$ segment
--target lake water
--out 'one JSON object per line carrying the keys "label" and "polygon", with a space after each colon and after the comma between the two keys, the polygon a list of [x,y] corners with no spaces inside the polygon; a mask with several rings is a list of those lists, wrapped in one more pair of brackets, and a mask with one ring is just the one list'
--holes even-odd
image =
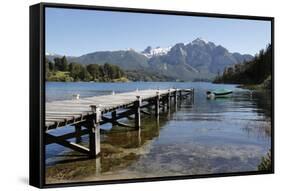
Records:
{"label": "lake water", "polygon": [[[268,152],[271,147],[270,123],[271,119],[271,99],[270,94],[263,92],[255,92],[251,93],[247,90],[238,88],[234,85],[226,85],[196,82],[191,83],[169,82],[141,82],[119,83],[77,83],[47,82],[46,87],[46,101],[72,99],[72,94],[78,94],[82,97],[95,96],[122,92],[154,88],[166,89],[174,87],[179,88],[195,88],[194,102],[188,99],[179,103],[178,107],[173,107],[168,111],[161,112],[159,121],[149,116],[142,116],[142,131],[133,130],[122,127],[107,125],[102,126],[101,145],[101,157],[89,160],[86,156],[56,144],[46,146],[46,182],[50,183],[105,180],[152,177],[173,176],[233,172],[256,171],[262,157]],[[210,100],[206,99],[205,91],[219,88],[233,89],[234,93],[231,98]],[[74,130],[72,126],[49,132],[57,135]],[[88,138],[85,134],[82,138],[82,144],[88,145]],[[134,123],[129,120],[125,123]]]}

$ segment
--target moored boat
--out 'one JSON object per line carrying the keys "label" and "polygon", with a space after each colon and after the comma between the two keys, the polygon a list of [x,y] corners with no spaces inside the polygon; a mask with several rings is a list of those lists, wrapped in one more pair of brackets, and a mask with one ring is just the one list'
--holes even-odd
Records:
{"label": "moored boat", "polygon": [[233,92],[232,90],[224,89],[220,89],[212,91],[207,91],[206,94],[207,94],[207,98],[211,99],[214,98],[225,98],[230,97],[230,96]]}

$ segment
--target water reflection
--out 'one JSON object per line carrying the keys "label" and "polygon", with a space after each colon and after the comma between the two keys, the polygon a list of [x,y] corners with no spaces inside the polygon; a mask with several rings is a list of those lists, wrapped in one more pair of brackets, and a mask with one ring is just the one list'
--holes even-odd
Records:
{"label": "water reflection", "polygon": [[[97,159],[90,160],[83,155],[56,145],[47,146],[47,164],[46,177],[47,183],[69,182],[137,178],[201,174],[252,171],[256,170],[262,156],[264,156],[271,146],[270,120],[271,98],[266,92],[255,92],[250,96],[249,91],[230,86],[226,87],[234,89],[233,97],[226,99],[207,100],[205,96],[205,90],[216,85],[202,83],[198,84],[177,84],[173,86],[186,88],[195,87],[195,94],[194,105],[191,100],[178,100],[178,107],[173,106],[168,110],[162,111],[158,119],[153,116],[142,115],[142,127],[141,131],[117,126],[104,125],[102,133],[101,156]],[[82,136],[82,144],[88,144],[88,136]],[[126,123],[134,123],[134,120],[126,119]],[[133,89],[136,84],[130,84],[134,86],[126,89]],[[150,82],[149,87],[154,86]],[[148,109],[147,112],[154,113]],[[163,84],[164,88],[168,84]],[[62,132],[67,131],[62,128]]]}
{"label": "water reflection", "polygon": [[[163,128],[177,110],[176,104],[169,109],[165,109],[158,117],[154,117],[153,113],[148,109],[152,114],[151,116],[142,116],[142,128],[138,130],[117,126],[117,125],[110,128],[106,127],[102,131],[101,155],[99,158],[90,160],[85,156],[74,151],[65,151],[54,156],[48,158],[52,160],[47,160],[47,174],[46,174],[48,183],[57,182],[74,181],[91,177],[94,178],[101,179],[97,175],[107,173],[126,168],[130,165],[138,160],[141,156],[150,152],[151,142],[158,138],[160,134],[161,128]],[[82,136],[82,144],[87,145],[88,140],[88,136]],[[185,101],[190,105],[190,102],[187,98]],[[128,173],[126,177],[130,178]],[[130,121],[126,121],[126,123],[130,123]]]}

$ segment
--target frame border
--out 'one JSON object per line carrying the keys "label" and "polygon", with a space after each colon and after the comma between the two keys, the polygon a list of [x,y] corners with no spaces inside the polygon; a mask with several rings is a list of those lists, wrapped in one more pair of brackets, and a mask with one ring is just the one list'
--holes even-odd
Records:
{"label": "frame border", "polygon": [[[53,188],[60,187],[81,186],[98,185],[122,183],[150,182],[155,181],[179,180],[186,179],[223,177],[253,175],[274,174],[275,159],[274,151],[274,67],[274,17],[226,14],[193,12],[168,10],[145,9],[137,8],[113,7],[104,6],[86,5],[51,3],[41,3],[30,6],[30,87],[30,152],[29,167],[30,171],[29,180],[30,185],[41,188]],[[236,19],[258,20],[271,22],[271,35],[272,57],[272,79],[271,96],[272,100],[271,111],[271,153],[272,171],[252,171],[242,172],[222,173],[195,175],[169,176],[161,177],[142,178],[132,179],[125,179],[107,180],[83,182],[65,183],[45,184],[45,157],[44,134],[42,131],[45,121],[45,66],[44,68],[45,60],[45,8],[59,8],[68,9],[91,10],[106,11],[123,12],[136,13],[159,14],[167,15],[190,16],[215,18]]]}

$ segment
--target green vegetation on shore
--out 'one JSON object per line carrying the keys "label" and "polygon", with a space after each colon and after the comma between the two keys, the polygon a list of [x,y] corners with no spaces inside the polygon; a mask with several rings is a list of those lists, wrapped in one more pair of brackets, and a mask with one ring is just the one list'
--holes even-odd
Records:
{"label": "green vegetation on shore", "polygon": [[244,88],[252,90],[267,90],[271,89],[271,76],[272,75],[268,76],[269,77],[265,79],[262,83],[258,84],[244,84],[239,86],[240,88]]}
{"label": "green vegetation on shore", "polygon": [[225,69],[222,75],[218,75],[214,81],[214,83],[233,83],[242,84],[246,87],[249,87],[253,89],[263,88],[264,89],[270,89],[271,87],[271,79],[272,63],[272,59],[271,57],[272,53],[272,49],[271,45],[269,45],[264,49],[260,50],[259,54],[256,54],[254,58],[250,61],[245,62],[237,64],[233,66],[226,68]]}
{"label": "green vegetation on shore", "polygon": [[129,70],[123,71],[119,66],[112,64],[107,63],[101,64],[93,64],[85,65],[78,63],[68,62],[65,56],[61,58],[56,58],[52,61],[46,59],[46,81],[73,82],[78,81],[109,82],[117,82],[140,81],[175,81],[175,79],[167,76],[163,74],[141,70]]}
{"label": "green vegetation on shore", "polygon": [[72,63],[68,64],[66,57],[61,57],[63,58],[56,58],[55,57],[54,62],[47,60],[46,61],[46,80],[49,81],[61,81],[65,82],[80,81],[84,81],[107,82],[124,82],[128,81],[128,80],[125,75],[124,71],[121,70],[118,66],[106,63],[101,65],[97,64],[81,65],[83,64],[76,63]]}

